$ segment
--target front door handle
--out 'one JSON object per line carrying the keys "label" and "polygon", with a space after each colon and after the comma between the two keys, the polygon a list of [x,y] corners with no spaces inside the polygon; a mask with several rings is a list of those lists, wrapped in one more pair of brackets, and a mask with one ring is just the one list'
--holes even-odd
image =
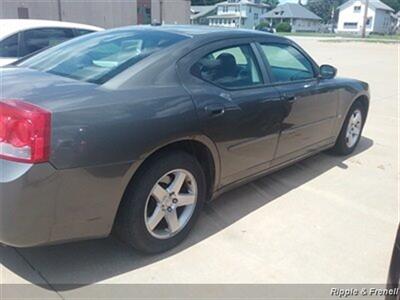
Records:
{"label": "front door handle", "polygon": [[205,108],[204,108],[207,114],[212,117],[220,116],[224,114],[225,112],[225,105],[221,104],[212,104],[205,106]]}

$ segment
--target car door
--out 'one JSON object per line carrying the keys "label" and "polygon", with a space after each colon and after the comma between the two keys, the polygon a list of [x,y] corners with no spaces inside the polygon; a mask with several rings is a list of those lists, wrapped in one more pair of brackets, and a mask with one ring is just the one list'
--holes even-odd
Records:
{"label": "car door", "polygon": [[274,157],[281,125],[287,114],[287,109],[276,88],[268,85],[269,81],[266,71],[261,65],[261,57],[257,50],[256,46],[247,40],[224,40],[204,46],[194,51],[182,59],[179,63],[179,71],[184,84],[191,94],[197,109],[202,131],[215,142],[221,156],[221,184],[224,185],[262,171],[267,168]]}
{"label": "car door", "polygon": [[289,108],[289,113],[282,125],[282,129],[276,154],[276,159],[278,163],[303,155],[332,142],[333,136],[333,127],[337,115],[338,97],[337,89],[332,89],[327,82],[320,79],[318,75],[318,68],[314,62],[299,48],[290,42],[265,42],[258,43],[260,51],[266,62],[268,70],[275,87],[279,90],[281,96]]}

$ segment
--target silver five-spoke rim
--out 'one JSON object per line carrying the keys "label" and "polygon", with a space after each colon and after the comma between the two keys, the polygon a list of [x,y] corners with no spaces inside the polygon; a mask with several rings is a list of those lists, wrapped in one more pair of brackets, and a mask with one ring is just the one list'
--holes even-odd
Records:
{"label": "silver five-spoke rim", "polygon": [[356,109],[351,116],[349,120],[349,122],[346,133],[346,143],[347,147],[352,148],[357,142],[360,136],[362,127],[362,114],[360,110]]}
{"label": "silver five-spoke rim", "polygon": [[146,226],[150,234],[157,238],[162,239],[170,238],[182,230],[187,224],[192,216],[196,206],[197,196],[197,184],[193,176],[188,170],[178,169],[169,172],[160,178],[153,187],[147,199],[144,215]]}

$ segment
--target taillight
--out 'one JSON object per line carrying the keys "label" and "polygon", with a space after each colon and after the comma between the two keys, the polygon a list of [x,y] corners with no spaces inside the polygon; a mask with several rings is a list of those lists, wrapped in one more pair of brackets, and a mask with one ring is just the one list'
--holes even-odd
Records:
{"label": "taillight", "polygon": [[51,113],[34,105],[18,100],[6,100],[2,102],[0,100],[0,158],[21,162],[34,163],[38,163],[48,161],[50,150]]}

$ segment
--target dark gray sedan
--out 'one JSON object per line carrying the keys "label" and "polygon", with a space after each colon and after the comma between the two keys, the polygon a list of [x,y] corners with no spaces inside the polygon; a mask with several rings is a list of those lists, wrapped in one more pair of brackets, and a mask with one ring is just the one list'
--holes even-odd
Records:
{"label": "dark gray sedan", "polygon": [[0,131],[0,242],[19,247],[25,247],[107,236],[113,231],[122,239],[141,251],[153,253],[168,250],[183,240],[192,228],[205,202],[227,190],[329,148],[342,155],[349,155],[359,143],[369,106],[368,84],[356,80],[336,78],[336,69],[328,65],[318,66],[309,55],[291,40],[261,32],[252,31],[173,26],[123,28],[96,33],[69,41],[1,70]]}

